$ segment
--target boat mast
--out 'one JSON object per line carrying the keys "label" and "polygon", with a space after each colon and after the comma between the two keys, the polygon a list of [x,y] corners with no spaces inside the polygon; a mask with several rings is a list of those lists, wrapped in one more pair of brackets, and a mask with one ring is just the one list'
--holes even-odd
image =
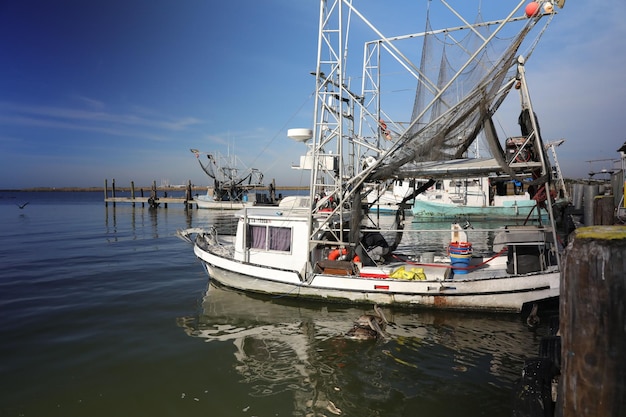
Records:
{"label": "boat mast", "polygon": [[[552,203],[553,205],[552,197],[550,193],[551,171],[548,159],[546,153],[546,148],[541,137],[536,116],[533,109],[529,91],[525,76],[524,58],[520,56],[518,59],[518,71],[517,76],[520,92],[522,109],[527,109],[532,127],[531,135],[534,141],[534,147],[539,157],[541,165],[541,174],[540,178],[544,180],[543,186],[545,191],[545,204],[550,220],[552,236],[555,245],[558,245],[558,239]],[[560,265],[560,256],[557,249],[554,253],[557,265]]]}
{"label": "boat mast", "polygon": [[[344,210],[349,204],[343,185],[347,175],[354,175],[355,163],[345,156],[351,137],[354,133],[353,116],[354,110],[353,101],[359,98],[349,90],[344,67],[347,54],[347,37],[351,14],[349,10],[350,0],[321,0],[316,72],[315,120],[311,150],[313,163],[310,190],[313,217],[323,212],[328,221],[310,222],[310,237],[312,241],[335,213],[338,217],[339,224],[343,224]],[[344,230],[338,227],[334,238],[339,242],[344,242]]]}
{"label": "boat mast", "polygon": [[[317,58],[315,73],[316,83],[314,124],[310,152],[311,169],[310,190],[312,215],[309,229],[311,246],[320,243],[322,233],[333,243],[342,244],[347,243],[344,226],[348,211],[360,215],[361,191],[366,181],[386,181],[411,174],[410,165],[415,162],[458,159],[474,141],[481,128],[485,117],[491,117],[512,87],[515,75],[515,57],[527,36],[544,15],[518,16],[526,2],[519,0],[504,8],[504,18],[472,23],[444,0],[439,1],[460,22],[460,26],[435,30],[428,26],[424,33],[387,37],[353,5],[353,0],[320,0]],[[476,43],[469,50],[459,40],[454,44],[458,59],[448,64],[450,75],[438,83],[436,74],[427,74],[410,59],[412,48],[401,48],[402,41],[441,34],[450,37],[453,31],[457,40],[471,34]],[[386,94],[384,110],[381,96],[381,68],[383,56],[392,66],[384,68],[404,70],[416,81],[425,85],[430,93],[422,109],[407,122],[403,122],[402,113]],[[360,95],[351,91],[347,74],[348,37],[364,42],[364,62]],[[421,120],[438,102],[444,106],[444,112],[432,120]],[[393,135],[381,140],[381,118],[392,127]],[[349,33],[352,18],[367,30]],[[476,66],[477,73],[474,77],[465,77],[465,71]],[[543,6],[546,1],[541,0],[538,5]],[[374,39],[368,38],[368,30]],[[554,14],[546,12],[551,19]]]}
{"label": "boat mast", "polygon": [[559,184],[559,188],[562,192],[562,196],[565,200],[569,200],[569,196],[567,191],[562,173],[558,160],[555,148],[559,146],[565,142],[565,139],[560,139],[555,141],[550,142],[545,145],[546,149],[550,149],[552,154],[553,160],[555,165],[557,180]]}

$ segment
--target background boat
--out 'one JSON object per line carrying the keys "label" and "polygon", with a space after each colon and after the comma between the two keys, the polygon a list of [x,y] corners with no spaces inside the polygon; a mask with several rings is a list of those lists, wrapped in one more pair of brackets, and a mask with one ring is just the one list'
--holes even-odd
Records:
{"label": "background boat", "polygon": [[413,215],[423,217],[432,217],[451,218],[462,216],[473,218],[525,219],[532,216],[536,218],[541,215],[537,207],[537,202],[531,198],[528,192],[523,189],[523,183],[514,186],[515,190],[507,191],[509,180],[504,180],[498,185],[488,177],[479,177],[477,178],[455,178],[438,181],[435,185],[415,197],[412,209]]}
{"label": "background boat", "polygon": [[[239,210],[247,206],[260,205],[272,205],[276,203],[275,188],[274,181],[268,187],[263,183],[264,177],[262,172],[255,168],[249,168],[235,155],[224,156],[218,152],[202,152],[196,149],[191,149],[202,169],[212,181],[214,185],[207,187],[206,195],[196,195],[194,200],[198,208],[202,209],[225,210]],[[207,159],[207,163],[202,163],[200,156],[205,155]]]}

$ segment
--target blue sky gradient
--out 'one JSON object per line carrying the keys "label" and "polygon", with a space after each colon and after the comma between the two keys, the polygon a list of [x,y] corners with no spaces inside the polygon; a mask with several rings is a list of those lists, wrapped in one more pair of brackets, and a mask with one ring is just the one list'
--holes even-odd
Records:
{"label": "blue sky gradient", "polygon": [[[312,126],[314,78],[309,74],[315,67],[319,2],[315,0],[233,0],[225,2],[156,0],[102,1],[62,0],[11,0],[0,2],[0,188],[101,186],[106,178],[120,184],[181,183],[208,184],[190,149],[235,154],[249,166],[263,170],[267,179],[275,178],[278,185],[308,185],[307,173],[289,169],[305,148],[286,137],[287,128]],[[586,163],[597,159],[618,159],[617,149],[626,141],[621,124],[626,106],[626,3],[622,0],[568,0],[542,39],[527,68],[533,103],[539,116],[544,140],[567,139],[557,152],[565,177],[586,177],[589,171],[612,167],[611,162]],[[423,30],[423,16],[399,13],[407,0],[384,3],[386,8],[397,7],[381,24],[392,36],[394,27],[415,24],[414,32]],[[372,0],[365,0],[359,4],[381,6]],[[483,9],[491,2],[504,0],[483,0]]]}

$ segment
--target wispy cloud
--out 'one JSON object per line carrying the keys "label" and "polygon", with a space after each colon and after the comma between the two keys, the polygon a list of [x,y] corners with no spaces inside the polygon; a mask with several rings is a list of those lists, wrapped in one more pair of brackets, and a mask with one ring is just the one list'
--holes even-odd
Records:
{"label": "wispy cloud", "polygon": [[[39,106],[25,105],[7,102],[0,102],[0,124],[7,125],[13,125],[96,132],[120,136],[137,136],[156,141],[167,140],[167,132],[179,132],[204,123],[199,119],[192,117],[171,118],[157,116],[150,118],[134,114],[124,114],[65,107]],[[102,103],[92,100],[93,107],[105,107]],[[89,101],[90,99],[82,98]]]}
{"label": "wispy cloud", "polygon": [[70,96],[70,98],[88,106],[93,109],[99,110],[103,110],[105,107],[105,103],[101,101],[91,98],[80,95],[75,94]]}

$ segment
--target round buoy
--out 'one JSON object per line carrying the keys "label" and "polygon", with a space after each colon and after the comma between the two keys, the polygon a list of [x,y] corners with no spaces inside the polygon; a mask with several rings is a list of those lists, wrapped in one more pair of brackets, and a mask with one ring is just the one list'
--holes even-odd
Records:
{"label": "round buoy", "polygon": [[538,2],[533,1],[526,6],[525,11],[526,16],[529,18],[536,15],[539,11],[540,7]]}
{"label": "round buoy", "polygon": [[554,10],[552,2],[546,2],[543,7],[544,12],[548,14],[549,14],[553,13],[553,9]]}

